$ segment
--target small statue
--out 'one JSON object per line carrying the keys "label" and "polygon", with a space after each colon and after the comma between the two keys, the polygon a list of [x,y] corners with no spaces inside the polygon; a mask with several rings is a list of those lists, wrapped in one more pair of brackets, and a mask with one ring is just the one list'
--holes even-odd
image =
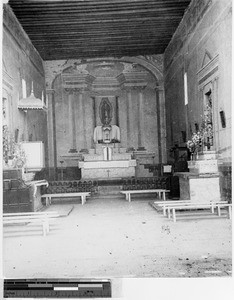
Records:
{"label": "small statue", "polygon": [[99,126],[95,127],[94,132],[94,142],[97,143],[120,143],[120,130],[118,126],[114,125],[102,125],[104,126]]}

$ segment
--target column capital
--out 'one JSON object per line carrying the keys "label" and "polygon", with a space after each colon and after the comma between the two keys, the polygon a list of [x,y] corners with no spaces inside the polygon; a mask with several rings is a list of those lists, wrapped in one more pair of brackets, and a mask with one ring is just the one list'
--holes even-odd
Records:
{"label": "column capital", "polygon": [[46,94],[49,95],[53,95],[55,92],[55,90],[53,89],[46,89]]}
{"label": "column capital", "polygon": [[83,89],[79,88],[71,88],[65,87],[67,88],[64,88],[65,93],[72,94],[83,92]]}
{"label": "column capital", "polygon": [[122,85],[122,90],[125,90],[126,92],[130,92],[135,90],[136,91],[142,92],[144,89],[145,91],[146,85],[142,86],[144,85],[140,86],[134,85],[129,86],[131,85],[128,86],[124,85],[123,87]]}
{"label": "column capital", "polygon": [[164,92],[164,86],[158,85],[160,86],[156,86],[155,89],[154,87],[155,91],[159,91]]}
{"label": "column capital", "polygon": [[142,86],[133,86],[132,89],[135,90],[139,92],[143,92],[145,90],[146,86],[146,85]]}

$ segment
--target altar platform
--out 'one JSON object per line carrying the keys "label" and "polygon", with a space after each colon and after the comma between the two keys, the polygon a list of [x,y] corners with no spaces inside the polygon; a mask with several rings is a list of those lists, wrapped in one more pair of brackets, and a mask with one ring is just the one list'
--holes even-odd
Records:
{"label": "altar platform", "polygon": [[180,187],[180,200],[190,200],[196,203],[201,203],[213,201],[221,201],[220,182],[220,178],[218,169],[218,165],[217,154],[213,151],[203,151],[196,160],[188,161],[189,172],[177,172],[173,174],[179,177]]}
{"label": "altar platform", "polygon": [[135,174],[136,160],[129,159],[131,160],[119,160],[103,161],[105,160],[99,161],[83,161],[78,163],[79,167],[80,169],[81,167],[81,173],[82,179],[107,178],[133,177]]}
{"label": "altar platform", "polygon": [[126,152],[126,148],[120,148],[119,144],[109,143],[104,144],[95,144],[95,149],[89,149],[87,154],[83,154],[83,161],[79,161],[78,165],[81,170],[81,179],[97,179],[102,178],[106,179],[111,178],[119,178],[134,177],[136,173],[136,167],[137,163],[136,159],[132,159],[132,153]]}

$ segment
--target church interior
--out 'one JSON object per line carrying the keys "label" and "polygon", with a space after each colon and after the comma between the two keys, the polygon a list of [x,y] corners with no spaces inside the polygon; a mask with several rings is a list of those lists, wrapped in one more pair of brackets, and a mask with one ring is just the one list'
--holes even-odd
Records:
{"label": "church interior", "polygon": [[[141,229],[133,234],[137,240],[143,232],[146,238],[158,225],[164,234],[162,243],[168,242],[170,231],[177,230],[188,235],[196,228],[195,239],[200,234],[213,236],[215,229],[219,238],[211,242],[210,251],[224,257],[225,264],[230,266],[231,208],[231,158],[232,154],[231,137],[231,80],[232,0],[154,0],[80,1],[44,0],[34,1],[8,0],[2,7],[2,83],[3,203],[4,231],[11,236],[5,239],[8,253],[6,260],[6,274],[11,277],[23,271],[19,262],[17,272],[13,268],[10,258],[23,238],[27,258],[31,255],[25,247],[34,241],[44,254],[41,243],[46,240],[46,247],[52,247],[59,230],[50,225],[50,233],[43,224],[43,233],[47,237],[31,236],[23,231],[22,221],[41,225],[42,215],[47,212],[51,220],[64,214],[69,218],[67,223],[61,218],[62,231],[61,235],[71,248],[75,223],[80,219],[80,226],[83,230],[79,239],[86,243],[85,238],[94,231],[98,240],[104,238],[106,227],[102,225],[102,233],[92,224],[85,224],[99,214],[99,223],[104,219],[118,240],[117,227],[107,222],[107,216],[133,231],[134,221],[143,217],[141,224],[157,222],[145,231]],[[122,268],[115,269],[114,262],[106,262],[105,268],[95,269],[93,275],[166,277],[175,276],[190,276],[163,271],[162,265],[157,272],[152,267],[147,271],[126,267],[127,261],[134,263],[134,257],[122,261]],[[149,241],[135,251],[153,256],[156,245],[149,236]],[[85,273],[85,257],[91,250],[85,246],[80,251],[80,269]],[[95,257],[98,262],[103,245],[94,242],[89,246],[97,248]],[[43,276],[46,272],[35,262],[40,270],[26,274]],[[178,219],[189,211],[193,215],[184,223]],[[44,261],[55,269],[53,256]],[[169,246],[163,250],[172,258],[173,252]],[[225,251],[219,244],[222,236],[225,241]],[[158,214],[165,224],[157,225]],[[218,215],[206,211],[211,208],[217,210]],[[76,252],[71,249],[71,258],[76,259]],[[92,271],[92,259],[90,259],[88,269]],[[168,220],[162,213],[168,210]],[[192,240],[191,245],[202,248]],[[163,202],[169,202],[165,210]],[[170,206],[174,223],[170,218]],[[193,277],[201,276],[194,271]],[[180,255],[187,255],[184,249]],[[210,228],[206,232],[203,226]],[[61,253],[58,258],[63,260]]]}

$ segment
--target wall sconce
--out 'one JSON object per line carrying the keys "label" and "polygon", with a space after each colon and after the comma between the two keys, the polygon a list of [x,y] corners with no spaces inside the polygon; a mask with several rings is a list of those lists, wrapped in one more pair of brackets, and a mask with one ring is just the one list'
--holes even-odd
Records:
{"label": "wall sconce", "polygon": [[225,112],[222,110],[220,110],[219,114],[220,112],[220,116],[222,128],[226,128],[226,121]]}

